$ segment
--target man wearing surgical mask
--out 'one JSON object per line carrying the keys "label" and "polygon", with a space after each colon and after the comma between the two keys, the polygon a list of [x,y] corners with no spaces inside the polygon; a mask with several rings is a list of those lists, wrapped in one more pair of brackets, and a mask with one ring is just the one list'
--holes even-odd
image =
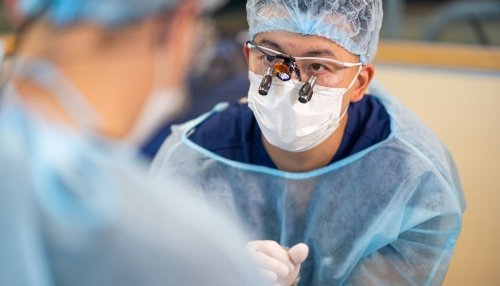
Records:
{"label": "man wearing surgical mask", "polygon": [[376,52],[382,19],[382,0],[313,1],[297,0],[289,1],[247,0],[247,11],[250,39],[243,48],[248,62],[250,85],[246,104],[221,104],[205,115],[175,128],[155,159],[152,171],[156,176],[173,175],[200,190],[200,195],[239,218],[253,238],[246,247],[257,259],[262,270],[275,284],[283,285],[441,285],[448,267],[461,226],[461,218],[465,204],[456,168],[448,151],[430,130],[409,111],[374,82],[375,68],[371,63]]}
{"label": "man wearing surgical mask", "polygon": [[183,99],[184,82],[191,54],[199,12],[213,8],[221,1],[195,0],[78,0],[74,1],[21,0],[7,2],[10,13],[19,25],[17,51],[3,71],[0,99],[0,239],[0,285],[228,285],[263,285],[251,261],[243,250],[246,240],[239,229],[225,218],[189,194],[189,189],[170,178],[159,182],[148,180],[146,163],[138,154],[138,147],[156,126],[174,115]]}

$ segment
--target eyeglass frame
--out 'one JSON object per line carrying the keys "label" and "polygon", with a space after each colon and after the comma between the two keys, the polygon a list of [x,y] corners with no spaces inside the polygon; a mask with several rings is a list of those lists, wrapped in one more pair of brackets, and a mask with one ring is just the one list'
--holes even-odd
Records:
{"label": "eyeglass frame", "polygon": [[[293,69],[297,74],[300,81],[300,72],[299,68],[295,66],[295,61],[299,60],[319,60],[328,62],[340,65],[344,69],[358,66],[362,66],[361,62],[354,63],[350,62],[344,62],[333,59],[328,58],[312,57],[296,57],[279,52],[270,48],[265,47],[258,45],[252,40],[248,40],[245,44],[248,48],[254,47],[265,55],[270,57],[282,59],[286,62],[287,60],[292,62],[294,66]],[[275,53],[276,55],[267,54],[270,52]]]}

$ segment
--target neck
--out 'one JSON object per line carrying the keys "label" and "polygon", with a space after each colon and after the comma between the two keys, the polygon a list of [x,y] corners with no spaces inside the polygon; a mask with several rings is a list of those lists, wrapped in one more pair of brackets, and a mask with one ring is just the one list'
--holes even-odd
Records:
{"label": "neck", "polygon": [[347,123],[348,114],[346,114],[339,124],[339,126],[332,135],[319,145],[307,151],[301,152],[291,152],[276,147],[270,144],[265,138],[266,137],[262,135],[264,147],[275,165],[281,170],[289,172],[306,172],[315,170],[323,167],[329,164],[339,148],[344,134]]}

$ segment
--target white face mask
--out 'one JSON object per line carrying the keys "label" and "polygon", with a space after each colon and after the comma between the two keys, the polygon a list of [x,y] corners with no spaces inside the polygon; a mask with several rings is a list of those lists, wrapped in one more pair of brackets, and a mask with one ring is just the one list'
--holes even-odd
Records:
{"label": "white face mask", "polygon": [[357,76],[353,80],[347,88],[330,88],[319,86],[314,86],[314,93],[311,100],[305,104],[298,102],[298,93],[304,83],[293,79],[285,82],[273,77],[273,83],[267,95],[263,96],[258,93],[259,86],[263,77],[249,71],[250,85],[248,103],[255,116],[261,130],[267,141],[278,148],[292,152],[301,152],[309,150],[324,142],[338,127],[341,120],[346,113],[347,109],[341,114],[343,96],[353,85]]}

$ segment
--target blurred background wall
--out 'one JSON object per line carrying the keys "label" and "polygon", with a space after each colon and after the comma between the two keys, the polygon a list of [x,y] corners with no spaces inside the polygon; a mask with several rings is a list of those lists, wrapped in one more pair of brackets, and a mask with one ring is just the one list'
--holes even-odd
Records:
{"label": "blurred background wall", "polygon": [[[384,0],[384,20],[381,43],[376,61],[377,73],[376,77],[392,94],[400,99],[426,122],[447,145],[455,158],[461,177],[468,205],[464,218],[462,233],[444,285],[469,285],[500,286],[500,272],[497,265],[497,259],[500,255],[500,194],[500,165],[500,54],[500,0]],[[245,95],[248,87],[246,79],[246,65],[241,52],[246,28],[245,0],[233,0],[216,15],[212,25],[205,25],[208,46],[195,63],[191,79],[191,102],[177,122],[182,122],[209,110],[216,102],[236,100]],[[146,154],[153,156],[162,141],[169,133],[169,125],[165,125],[144,148]],[[0,19],[0,33],[7,34],[13,32],[2,13]]]}
{"label": "blurred background wall", "polygon": [[500,185],[499,175],[500,149],[500,72],[483,72],[442,68],[380,63],[377,67],[377,77],[391,93],[400,99],[416,113],[447,145],[453,156],[459,170],[468,206],[464,216],[462,232],[444,285],[448,286],[459,285],[472,285],[495,286],[500,285],[500,274],[497,263],[500,252]]}

